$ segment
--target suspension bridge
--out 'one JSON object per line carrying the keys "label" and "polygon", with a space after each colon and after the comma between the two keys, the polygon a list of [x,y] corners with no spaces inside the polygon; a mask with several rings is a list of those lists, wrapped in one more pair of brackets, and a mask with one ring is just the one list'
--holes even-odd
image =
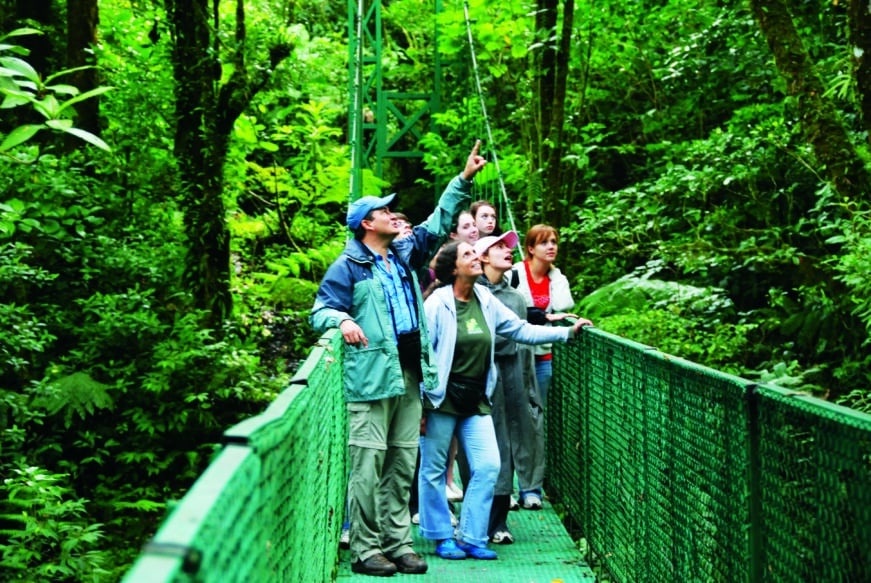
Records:
{"label": "suspension bridge", "polygon": [[[548,397],[546,502],[543,511],[513,511],[508,520],[517,542],[497,547],[498,561],[445,561],[434,555],[434,543],[415,537],[415,548],[430,564],[426,575],[394,575],[395,579],[436,581],[529,582],[868,582],[871,575],[871,417],[803,394],[727,375],[594,328],[569,345],[555,346],[553,385]],[[347,416],[342,394],[343,339],[334,331],[323,335],[280,396],[262,413],[226,430],[221,451],[184,497],[176,503],[123,579],[124,583],[199,582],[304,582],[369,580],[368,576],[351,573],[348,553],[339,546],[347,481]],[[380,1],[349,0],[350,139],[352,146],[351,194],[361,192],[364,168],[379,174],[386,159],[422,155],[402,145],[418,139],[439,107],[438,64],[432,93],[388,92],[383,78]]]}

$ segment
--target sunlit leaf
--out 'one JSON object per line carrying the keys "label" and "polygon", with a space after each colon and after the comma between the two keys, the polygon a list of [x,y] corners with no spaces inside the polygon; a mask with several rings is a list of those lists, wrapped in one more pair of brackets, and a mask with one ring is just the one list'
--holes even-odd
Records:
{"label": "sunlit leaf", "polygon": [[[32,102],[33,98],[29,96],[24,96],[16,94],[6,94],[4,99],[0,105],[0,109],[11,109]],[[0,93],[8,93],[2,90],[1,89]]]}
{"label": "sunlit leaf", "polygon": [[30,35],[41,35],[44,33],[38,29],[23,27],[14,30],[6,34],[1,38],[6,39],[14,37]]}
{"label": "sunlit leaf", "polygon": [[45,126],[29,124],[27,125],[19,126],[9,133],[0,145],[0,152],[7,151],[31,139],[38,131]]}
{"label": "sunlit leaf", "polygon": [[53,80],[62,76],[81,71],[92,69],[95,67],[91,65],[82,65],[84,66],[75,67],[63,70],[53,74],[49,76],[45,79],[45,84],[50,84]]}
{"label": "sunlit leaf", "polygon": [[11,70],[12,74],[22,76],[35,83],[40,83],[40,78],[38,73],[30,64],[23,60],[16,57],[0,57],[0,64],[5,69]]}
{"label": "sunlit leaf", "polygon": [[66,131],[73,127],[73,120],[69,119],[53,119],[51,120],[47,120],[45,125],[52,129],[63,131]]}
{"label": "sunlit leaf", "polygon": [[65,130],[65,132],[74,135],[79,138],[105,151],[111,151],[111,148],[102,139],[95,135],[82,129],[72,127]]}
{"label": "sunlit leaf", "polygon": [[74,96],[79,94],[80,92],[78,88],[72,85],[64,84],[59,84],[55,85],[46,86],[45,88],[57,94],[61,94]]}
{"label": "sunlit leaf", "polygon": [[41,100],[34,102],[34,108],[47,119],[54,119],[59,117],[60,109],[59,102],[52,94],[47,95]]}
{"label": "sunlit leaf", "polygon": [[258,143],[258,146],[267,152],[273,153],[279,151],[279,146],[271,142],[262,141]]}
{"label": "sunlit leaf", "polygon": [[103,94],[113,89],[113,87],[106,86],[102,86],[82,93],[70,99],[63,102],[58,111],[59,113],[72,106],[87,99]]}

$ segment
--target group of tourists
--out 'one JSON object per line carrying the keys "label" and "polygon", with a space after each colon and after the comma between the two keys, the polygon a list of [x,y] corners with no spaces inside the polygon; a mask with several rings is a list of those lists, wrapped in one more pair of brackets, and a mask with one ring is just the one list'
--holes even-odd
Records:
{"label": "group of tourists", "polygon": [[[539,224],[528,231],[523,244],[525,259],[514,264],[514,250],[520,239],[514,231],[499,232],[495,207],[486,200],[470,204],[473,178],[486,164],[477,142],[460,174],[448,184],[432,214],[417,227],[390,208],[395,195],[362,197],[349,205],[346,221],[354,236],[323,277],[310,318],[316,331],[339,328],[345,342],[343,384],[349,422],[349,480],[347,505],[353,572],[379,576],[427,572],[428,564],[412,547],[412,494],[415,490],[421,536],[435,542],[435,554],[444,559],[497,559],[489,544],[508,544],[515,540],[507,525],[516,472],[520,506],[530,510],[541,509],[544,468],[543,416],[551,374],[550,344],[569,340],[592,322],[567,312],[573,304],[567,279],[553,266],[559,242],[555,228]],[[464,491],[454,484],[452,450],[456,454]],[[459,498],[463,501],[458,519],[450,505]],[[553,321],[572,318],[570,326],[550,326]]]}

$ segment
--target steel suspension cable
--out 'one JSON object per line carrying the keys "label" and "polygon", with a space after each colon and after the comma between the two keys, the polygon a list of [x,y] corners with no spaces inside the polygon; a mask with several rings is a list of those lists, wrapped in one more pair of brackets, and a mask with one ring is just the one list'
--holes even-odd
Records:
{"label": "steel suspension cable", "polygon": [[[352,120],[350,133],[351,145],[351,163],[349,195],[351,201],[362,195],[362,165],[358,162],[361,154],[358,149],[362,147],[360,140],[362,133],[360,126],[361,120],[361,104],[363,88],[363,36],[364,4],[363,0],[358,0],[354,26],[356,35],[356,46],[353,47],[355,66],[354,70]],[[355,193],[355,186],[361,191]]]}
{"label": "steel suspension cable", "polygon": [[467,35],[472,67],[478,96],[488,141],[492,149],[493,162],[495,166],[500,191],[507,214],[508,219],[511,230],[516,231],[516,227],[511,209],[511,205],[508,197],[499,163],[495,145],[487,112],[478,68],[471,26],[471,22],[469,10],[469,1],[464,0],[464,12]]}

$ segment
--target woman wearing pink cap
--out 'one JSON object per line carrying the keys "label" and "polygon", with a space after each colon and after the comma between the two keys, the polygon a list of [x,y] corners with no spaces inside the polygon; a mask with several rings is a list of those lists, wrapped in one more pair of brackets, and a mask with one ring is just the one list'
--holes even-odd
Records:
{"label": "woman wearing pink cap", "polygon": [[[535,373],[535,365],[532,346],[517,343],[509,338],[498,336],[495,345],[495,360],[498,371],[497,383],[491,398],[492,414],[501,461],[501,469],[496,484],[490,516],[489,534],[491,542],[498,544],[512,544],[515,538],[507,526],[515,475],[521,492],[542,491],[545,460],[543,415]],[[511,270],[513,262],[512,250],[517,245],[518,237],[515,232],[509,231],[501,236],[482,237],[475,246],[482,264],[483,274],[478,281],[492,292],[494,296],[524,320],[527,314],[524,296],[511,286],[505,274]]]}

